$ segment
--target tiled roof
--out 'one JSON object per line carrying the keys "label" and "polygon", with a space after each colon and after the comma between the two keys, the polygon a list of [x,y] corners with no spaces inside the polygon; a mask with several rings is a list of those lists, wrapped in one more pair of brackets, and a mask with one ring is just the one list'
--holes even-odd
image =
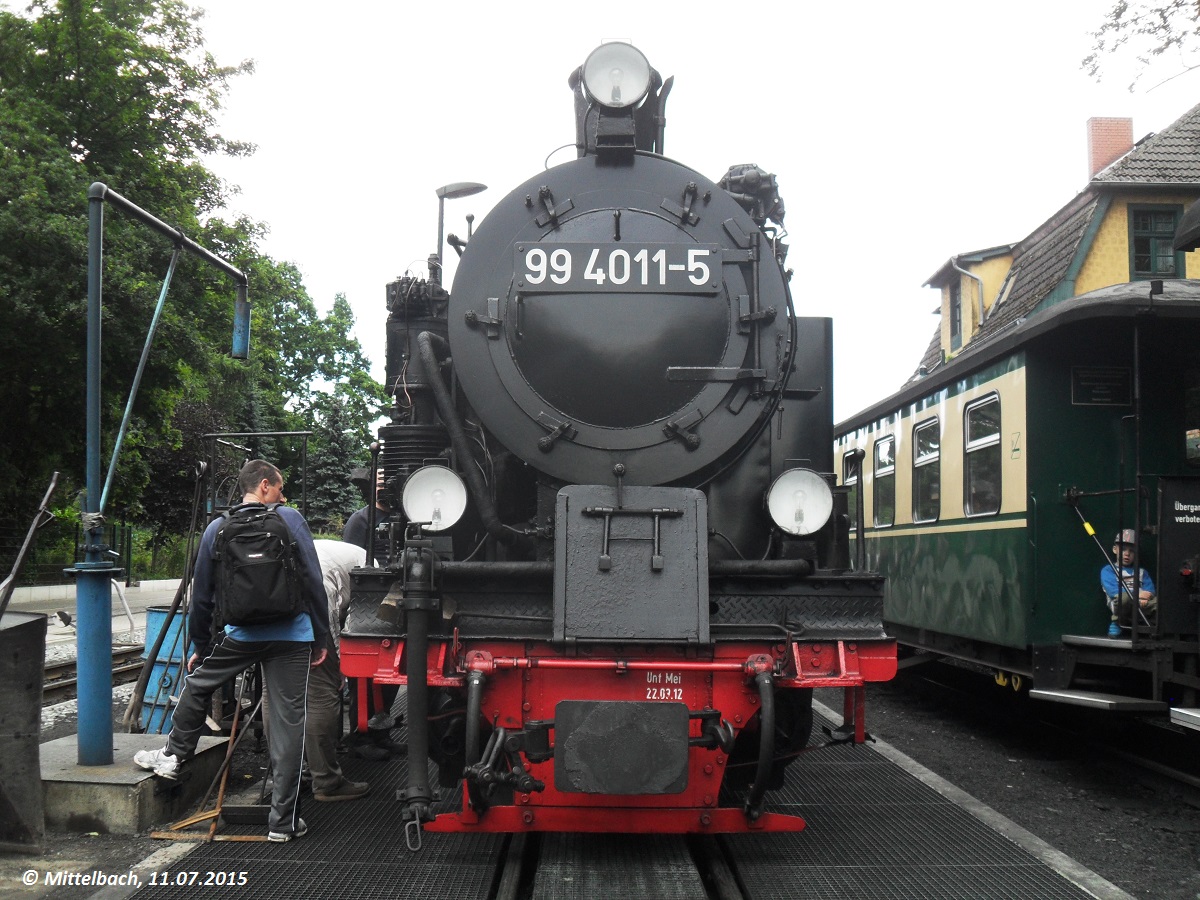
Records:
{"label": "tiled roof", "polygon": [[1006,298],[991,309],[981,329],[972,339],[982,336],[1032,311],[1065,277],[1083,236],[1096,211],[1098,197],[1088,192],[1081,196],[1074,208],[1068,207],[1059,222],[1050,222],[1042,235],[1036,233],[1022,243],[1013,262],[1012,286]]}
{"label": "tiled roof", "polygon": [[1142,140],[1130,152],[1093,177],[1094,184],[1162,183],[1200,183],[1200,106],[1198,104],[1165,129]]}
{"label": "tiled roof", "polygon": [[930,343],[919,363],[918,374],[922,369],[928,372],[932,371],[936,367],[942,364],[943,360],[941,345],[941,328],[940,323],[934,333]]}

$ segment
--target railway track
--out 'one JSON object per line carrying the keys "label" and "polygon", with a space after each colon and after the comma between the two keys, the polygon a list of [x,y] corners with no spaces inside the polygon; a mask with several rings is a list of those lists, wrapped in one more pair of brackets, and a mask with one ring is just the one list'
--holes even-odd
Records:
{"label": "railway track", "polygon": [[[77,691],[76,659],[47,663],[44,669],[43,706],[48,706],[75,698]],[[113,686],[136,681],[144,662],[142,655],[144,651],[144,644],[132,644],[114,648],[112,657]]]}
{"label": "railway track", "polygon": [[746,900],[749,896],[738,879],[726,845],[719,837],[694,835],[530,833],[513,835],[507,842],[493,896],[494,900],[592,900],[596,897],[623,898],[656,897],[665,900],[702,897],[712,900]]}

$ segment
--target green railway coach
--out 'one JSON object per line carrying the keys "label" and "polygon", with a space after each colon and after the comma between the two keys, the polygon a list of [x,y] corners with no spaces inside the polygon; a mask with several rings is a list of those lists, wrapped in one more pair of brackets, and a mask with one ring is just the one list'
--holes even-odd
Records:
{"label": "green railway coach", "polygon": [[[1168,710],[1182,723],[1197,705],[1200,610],[1200,509],[1200,282],[1177,280],[1116,285],[1076,297],[974,343],[941,368],[837,426],[835,447],[842,483],[851,489],[856,557],[888,578],[884,615],[890,632],[908,646],[995,668],[999,681],[1044,699],[1117,710]],[[1098,580],[1119,529],[1136,529],[1140,564],[1150,572],[1158,589],[1158,615],[1109,632],[1113,621]]]}

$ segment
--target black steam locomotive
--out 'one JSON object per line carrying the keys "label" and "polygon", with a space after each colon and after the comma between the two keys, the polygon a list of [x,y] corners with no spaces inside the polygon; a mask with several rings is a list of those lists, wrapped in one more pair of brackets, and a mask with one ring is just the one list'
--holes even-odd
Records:
{"label": "black steam locomotive", "polygon": [[[607,42],[573,73],[578,158],[539,174],[501,200],[466,243],[451,293],[441,287],[436,256],[429,281],[403,278],[388,286],[388,383],[395,405],[376,446],[384,503],[368,558],[386,556],[387,564],[359,571],[342,640],[342,668],[356,685],[361,728],[373,693],[386,684],[406,684],[410,773],[403,799],[408,826],[439,831],[608,831],[717,832],[800,830],[802,819],[764,811],[766,790],[781,785],[784,767],[810,737],[813,687],[845,687],[849,733],[861,740],[863,683],[895,674],[895,645],[882,628],[882,580],[849,570],[846,493],[833,486],[831,322],[794,316],[784,269],[783,208],[774,177],[753,165],[736,166],[718,184],[662,155],[664,110],[670,87],[632,45]],[[434,816],[428,758],[446,786],[464,786],[461,810]]]}

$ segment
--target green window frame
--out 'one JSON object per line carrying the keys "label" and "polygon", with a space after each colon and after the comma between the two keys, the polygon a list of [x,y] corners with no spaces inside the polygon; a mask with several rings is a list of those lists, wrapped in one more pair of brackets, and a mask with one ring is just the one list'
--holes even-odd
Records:
{"label": "green window frame", "polygon": [[940,420],[936,417],[913,426],[913,506],[912,510],[913,522],[936,522],[940,515]]}
{"label": "green window frame", "polygon": [[857,528],[857,517],[859,481],[859,463],[857,451],[850,451],[843,454],[842,463],[842,484],[848,489],[847,494],[849,524],[852,531]]}
{"label": "green window frame", "polygon": [[1130,279],[1135,280],[1185,277],[1184,253],[1173,250],[1173,238],[1183,209],[1178,206],[1131,205],[1128,210],[1130,261]]}
{"label": "green window frame", "polygon": [[876,527],[891,527],[895,521],[895,436],[889,436],[875,440],[873,454],[873,522]]}
{"label": "green window frame", "polygon": [[1184,392],[1184,435],[1183,433],[1185,462],[1190,468],[1200,468],[1200,370],[1188,370],[1183,374]]}
{"label": "green window frame", "polygon": [[999,395],[992,394],[968,405],[964,410],[964,512],[968,517],[994,515],[1000,511],[1002,498],[1001,407]]}

